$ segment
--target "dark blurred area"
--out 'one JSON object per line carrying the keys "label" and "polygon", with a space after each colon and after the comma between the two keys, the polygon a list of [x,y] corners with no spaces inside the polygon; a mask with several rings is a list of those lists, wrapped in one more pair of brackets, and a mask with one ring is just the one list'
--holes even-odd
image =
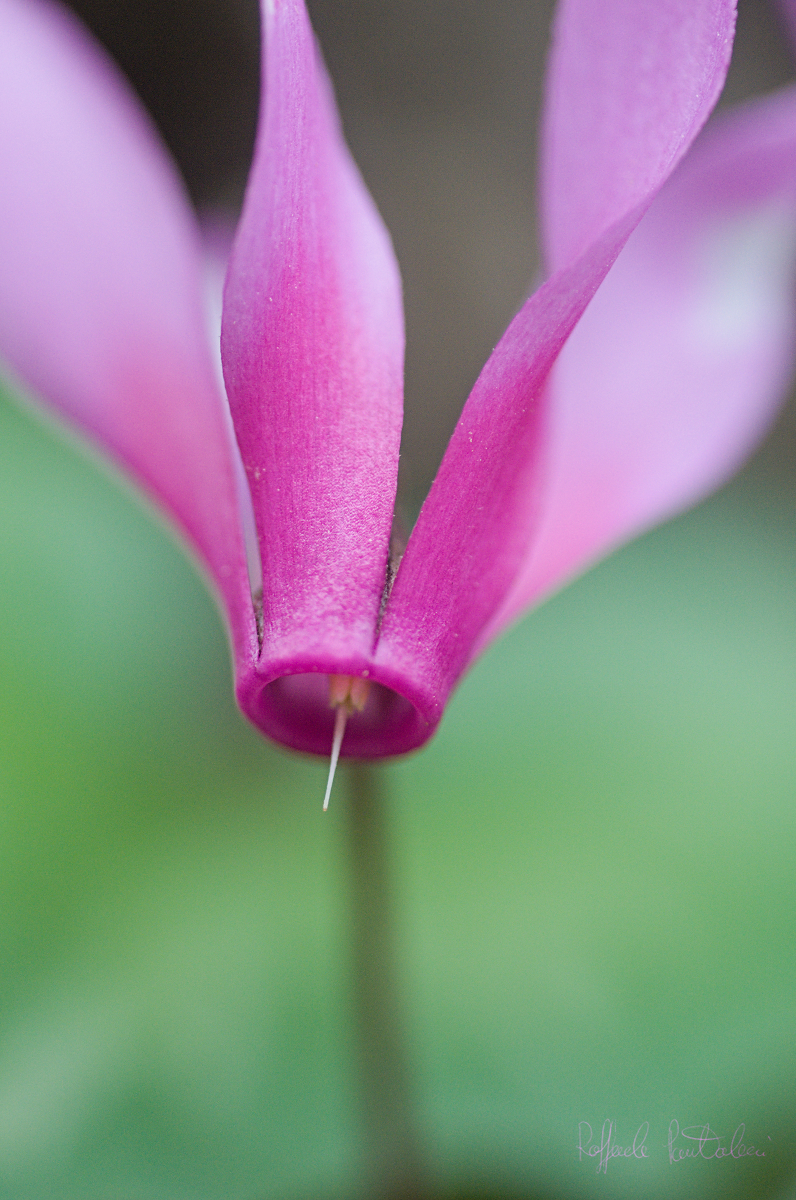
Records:
{"label": "dark blurred area", "polygon": [[[483,363],[539,271],[535,227],[536,143],[544,63],[554,3],[542,0],[309,0],[309,10],[333,79],[349,143],[393,237],[403,275],[407,326],[406,413],[402,458],[402,490],[409,510],[415,510],[431,481],[459,411]],[[198,209],[237,211],[244,189],[256,126],[259,60],[257,0],[76,0],[71,5],[115,57],[147,106],[175,158]],[[790,51],[771,0],[740,0],[736,47],[724,102],[734,102],[778,86],[793,76]],[[763,456],[761,468],[791,477],[796,445],[796,422],[787,414]]]}

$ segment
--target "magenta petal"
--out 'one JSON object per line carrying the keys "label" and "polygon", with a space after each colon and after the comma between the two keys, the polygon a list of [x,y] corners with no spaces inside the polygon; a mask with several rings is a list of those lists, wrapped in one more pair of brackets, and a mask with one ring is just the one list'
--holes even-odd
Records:
{"label": "magenta petal", "polygon": [[[239,677],[238,696],[244,709],[263,730],[298,748],[329,751],[332,723],[326,678],[282,680],[290,675],[368,674],[386,574],[395,495],[402,410],[403,328],[400,281],[390,241],[342,139],[333,98],[301,0],[268,0],[263,4],[264,84],[257,149],[225,287],[222,356],[233,419],[252,494],[263,562],[263,633],[258,668]],[[355,753],[365,715],[351,721],[343,753]],[[374,748],[371,729],[362,735],[370,753],[387,752],[387,742]],[[405,702],[395,720],[415,719]],[[391,721],[373,710],[375,724]]]}
{"label": "magenta petal", "polygon": [[[541,469],[549,438],[547,378],[564,344],[644,211],[690,144],[720,90],[728,61],[734,6],[717,0],[606,0],[602,3],[571,0],[561,6],[550,72],[548,135],[555,143],[547,157],[553,177],[547,188],[548,202],[563,205],[565,216],[550,232],[553,258],[566,264],[524,305],[487,363],[467,403],[408,545],[385,614],[376,655],[382,678],[413,678],[417,700],[438,717],[450,689],[481,646],[526,560],[542,506],[544,479]],[[577,165],[584,150],[579,138],[590,126],[592,110],[601,116],[594,133],[607,164],[586,149],[587,176],[577,184]],[[565,184],[585,193],[579,198],[561,194]]]}
{"label": "magenta petal", "polygon": [[201,297],[197,231],[177,179],[146,119],[117,74],[90,39],[59,7],[36,0],[0,0],[0,346],[0,353],[22,384],[49,402],[113,456],[177,522],[199,552],[225,600],[239,654],[250,653],[256,637],[235,490],[232,451],[207,345]]}
{"label": "magenta petal", "polygon": [[765,429],[785,391],[794,358],[793,266],[796,255],[796,89],[792,88],[721,118],[702,138],[637,228],[564,350],[553,373],[549,456],[544,517],[535,549],[492,626],[492,635],[531,603],[621,541],[694,501],[725,479]]}

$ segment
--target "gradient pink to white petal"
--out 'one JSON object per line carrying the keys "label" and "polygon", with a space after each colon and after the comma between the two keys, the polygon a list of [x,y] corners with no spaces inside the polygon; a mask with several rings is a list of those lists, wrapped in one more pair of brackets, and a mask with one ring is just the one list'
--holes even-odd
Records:
{"label": "gradient pink to white petal", "polygon": [[174,520],[196,549],[222,597],[237,646],[252,644],[254,631],[230,445],[207,342],[201,299],[200,237],[176,171],[125,84],[80,27],[60,7],[38,0],[0,0],[0,263],[0,355],[32,392],[47,400],[132,475]]}
{"label": "gradient pink to white petal", "polygon": [[[203,339],[196,227],[176,178],[145,118],[95,46],[46,0],[0,0],[0,262],[0,352],[21,382],[89,433],[170,513],[205,562],[230,622],[240,707],[263,732],[296,749],[329,754],[335,717],[329,706],[329,677],[363,677],[373,683],[363,711],[351,710],[342,754],[376,758],[412,750],[433,734],[455,682],[490,641],[530,605],[619,542],[696,499],[731,470],[765,427],[793,362],[793,317],[790,296],[796,174],[796,98],[788,91],[726,117],[694,144],[723,86],[733,37],[733,0],[562,0],[557,9],[547,83],[541,193],[548,278],[512,322],[472,390],[388,595],[386,586],[402,411],[403,328],[400,281],[389,238],[343,142],[332,95],[301,0],[263,3],[264,81],[257,148],[225,290],[222,356],[238,451]],[[262,597],[251,597],[236,486],[241,460],[251,494],[262,563]]]}

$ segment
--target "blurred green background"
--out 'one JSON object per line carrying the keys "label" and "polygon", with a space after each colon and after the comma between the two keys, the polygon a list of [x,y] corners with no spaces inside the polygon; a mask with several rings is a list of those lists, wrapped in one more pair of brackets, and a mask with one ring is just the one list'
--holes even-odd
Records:
{"label": "blurred green background", "polygon": [[[492,649],[460,687],[435,742],[413,758],[387,768],[401,998],[416,1115],[432,1182],[442,1196],[668,1198],[796,1197],[796,491],[788,413],[746,473],[695,511],[627,548],[524,621]],[[170,536],[95,462],[4,396],[0,398],[0,1197],[8,1200],[288,1200],[356,1196],[363,1185],[350,978],[343,784],[321,817],[325,766],[277,751],[251,731],[233,708],[227,649],[213,604]],[[549,4],[317,2],[314,8],[353,142],[395,235],[406,280],[409,331],[406,503],[412,507],[432,471],[457,404],[527,284],[532,270],[532,122]],[[246,98],[240,100],[240,150],[216,153],[208,113],[194,114],[193,132],[168,130],[195,197],[207,206],[233,202],[238,156],[246,156]],[[196,5],[204,57],[231,96],[245,96],[246,62],[257,65],[250,7]],[[787,70],[776,27],[762,4],[747,4],[734,95],[773,83]],[[708,1122],[727,1144],[740,1124],[765,1157],[670,1163],[666,1131]],[[129,72],[139,42],[162,56],[181,44],[175,32],[152,35],[166,6],[108,4]],[[606,1118],[623,1148],[646,1121],[648,1158],[578,1161],[579,1122],[598,1138]],[[188,131],[192,97],[173,84]]]}

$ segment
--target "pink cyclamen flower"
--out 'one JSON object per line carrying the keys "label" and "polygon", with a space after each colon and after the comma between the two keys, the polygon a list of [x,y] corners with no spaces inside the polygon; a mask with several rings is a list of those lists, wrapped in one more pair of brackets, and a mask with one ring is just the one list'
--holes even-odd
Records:
{"label": "pink cyclamen flower", "polygon": [[[264,84],[256,153],[226,282],[221,346],[227,397],[222,396],[205,336],[199,234],[178,181],[144,115],[117,74],[74,20],[47,0],[0,0],[0,353],[21,385],[53,405],[109,453],[177,523],[212,580],[228,619],[240,708],[264,733],[295,749],[328,754],[337,712],[350,716],[342,751],[353,756],[388,756],[417,748],[435,731],[450,692],[477,654],[526,608],[618,543],[691,502],[723,479],[765,427],[790,370],[794,334],[789,285],[796,175],[796,93],[787,90],[725,118],[693,145],[721,90],[731,50],[733,0],[560,0],[547,81],[541,198],[547,277],[511,323],[473,388],[397,571],[389,558],[401,427],[403,331],[399,274],[387,234],[342,140],[331,92],[301,0],[262,0]],[[256,530],[257,553],[246,547],[248,526]]]}

